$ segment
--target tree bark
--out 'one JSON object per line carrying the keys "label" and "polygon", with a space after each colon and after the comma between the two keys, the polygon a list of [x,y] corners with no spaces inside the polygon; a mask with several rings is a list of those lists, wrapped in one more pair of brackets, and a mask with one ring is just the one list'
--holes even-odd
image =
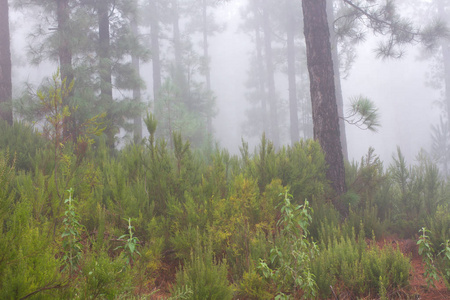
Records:
{"label": "tree bark", "polygon": [[110,31],[109,8],[109,4],[108,0],[100,0],[97,2],[97,6],[99,37],[98,51],[100,84],[100,101],[107,113],[107,118],[105,134],[107,138],[107,145],[112,149],[115,145],[114,136],[115,138],[114,118],[112,107],[113,102],[112,81],[112,70],[110,52]]}
{"label": "tree bark", "polygon": [[[66,84],[68,87],[74,78],[72,63],[72,52],[70,42],[70,38],[69,25],[70,19],[69,0],[56,0],[57,8],[58,38],[59,43],[58,48],[59,63],[61,79],[66,80]],[[73,116],[68,116],[63,121],[63,137],[65,141],[71,137],[76,141],[76,132],[74,132],[75,125]],[[69,98],[62,99],[64,106],[68,105],[69,99],[74,92],[70,91]]]}
{"label": "tree bark", "polygon": [[288,15],[287,26],[287,54],[288,76],[289,98],[290,126],[290,136],[292,145],[299,140],[300,135],[299,131],[298,112],[297,96],[296,83],[295,60],[295,46],[294,41],[295,37],[296,25],[294,13],[291,0],[286,0],[286,10]]}
{"label": "tree bark", "polygon": [[[203,38],[203,52],[205,67],[206,90],[209,92],[211,91],[210,67],[209,61],[208,42],[208,34],[207,11],[207,5],[206,0],[202,0],[202,20],[203,26],[202,30]],[[212,111],[207,110],[207,132],[211,137],[213,132],[212,125]]]}
{"label": "tree bark", "polygon": [[188,95],[188,88],[184,78],[183,58],[181,38],[179,23],[179,13],[178,0],[172,0],[171,5],[172,3],[172,16],[173,38],[173,43],[175,60],[174,73],[174,80],[176,85],[179,90],[182,97],[184,101],[190,100],[185,96]]}
{"label": "tree bark", "polygon": [[340,136],[343,155],[344,159],[348,161],[348,154],[346,133],[344,115],[344,103],[342,93],[340,71],[340,67],[338,51],[338,44],[337,37],[334,30],[334,23],[335,17],[334,13],[333,4],[334,0],[330,0],[332,1],[327,1],[327,11],[330,36],[331,47],[333,64],[334,74],[336,99],[337,103],[339,118],[339,122]]}
{"label": "tree bark", "polygon": [[99,40],[99,50],[98,54],[99,58],[99,69],[101,82],[100,85],[101,95],[101,99],[106,102],[112,101],[112,82],[111,59],[109,54],[110,42],[110,36],[109,11],[108,4],[107,0],[99,0],[98,3],[98,12]]}
{"label": "tree bark", "polygon": [[[326,0],[302,0],[304,23],[304,31],[306,46],[307,64],[310,80],[310,88],[314,130],[314,138],[318,140],[324,152],[326,161],[328,165],[327,174],[327,178],[338,196],[346,192],[344,163],[339,131],[339,119],[336,101],[334,75],[330,39],[326,9]],[[335,197],[334,205],[342,214],[346,215],[346,209],[342,203]]]}
{"label": "tree bark", "polygon": [[159,96],[159,92],[161,88],[161,70],[159,38],[159,20],[157,7],[156,0],[150,0],[150,9],[151,43],[152,64],[153,78],[153,94],[155,106],[158,101]]}
{"label": "tree bark", "polygon": [[58,53],[59,57],[61,78],[63,79],[66,78],[67,85],[73,80],[72,57],[72,53],[70,44],[69,27],[70,14],[69,5],[69,0],[56,0],[57,4],[57,12],[58,34],[59,43],[58,48]]}
{"label": "tree bark", "polygon": [[[134,142],[139,143],[142,139],[142,122],[140,110],[137,110],[136,114],[133,119],[133,124],[134,126],[133,130],[134,136]],[[133,91],[133,99],[136,105],[139,106],[141,102],[141,92],[140,79],[139,82],[134,84]],[[136,79],[140,78],[140,59],[138,55],[134,54],[132,56],[132,64],[135,74]],[[137,15],[133,15],[131,21],[131,28],[134,35],[137,39],[139,34],[137,20]]]}
{"label": "tree bark", "polygon": [[277,107],[275,91],[274,72],[273,60],[272,59],[271,30],[269,20],[269,13],[268,0],[264,0],[263,15],[264,46],[265,52],[267,82],[268,88],[268,98],[270,109],[270,138],[273,142],[275,147],[278,148],[280,145],[279,129],[278,118],[278,111]]}
{"label": "tree bark", "polygon": [[12,105],[12,89],[11,72],[12,66],[11,62],[10,41],[9,18],[9,11],[8,0],[0,0],[0,118],[5,120],[11,125],[13,124]]}
{"label": "tree bark", "polygon": [[[450,127],[450,45],[447,39],[441,39],[441,46],[444,70],[444,78],[445,100],[448,123]],[[442,0],[437,0],[438,15],[441,20],[447,20],[448,18],[446,13],[444,4]]]}
{"label": "tree bark", "polygon": [[[447,39],[441,39],[440,43],[442,54],[442,59],[444,75],[444,97],[445,97],[444,101],[447,119],[447,130],[450,130],[450,44]],[[445,10],[445,3],[441,0],[436,0],[437,4],[437,8],[438,16],[441,20],[448,20],[448,16]],[[449,155],[447,151],[443,160],[443,166],[446,177],[449,173],[448,160]]]}
{"label": "tree bark", "polygon": [[255,24],[255,42],[257,59],[258,81],[258,94],[261,101],[262,120],[262,124],[263,132],[268,135],[269,134],[268,130],[267,117],[267,100],[265,88],[265,72],[263,62],[262,45],[261,34],[261,30],[262,24],[261,15],[258,8],[257,2],[255,0],[254,4]]}

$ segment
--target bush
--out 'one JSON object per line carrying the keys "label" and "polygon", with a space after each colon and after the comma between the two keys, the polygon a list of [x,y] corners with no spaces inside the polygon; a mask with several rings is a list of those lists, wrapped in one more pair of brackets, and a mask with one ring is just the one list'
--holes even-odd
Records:
{"label": "bush", "polygon": [[196,247],[192,250],[190,259],[186,260],[183,268],[180,268],[176,274],[176,282],[172,292],[174,294],[178,294],[182,293],[187,289],[192,290],[192,294],[186,295],[187,299],[197,300],[210,299],[224,300],[233,298],[233,289],[230,285],[227,279],[227,268],[226,261],[221,262],[213,256],[211,245],[205,248],[201,246],[198,240]]}
{"label": "bush", "polygon": [[259,274],[254,271],[245,272],[239,286],[238,296],[245,299],[256,300],[273,299],[275,295],[270,292],[270,287],[266,280],[263,279]]}
{"label": "bush", "polygon": [[92,253],[86,260],[82,268],[82,274],[79,280],[80,284],[77,290],[77,293],[80,299],[114,299],[121,295],[127,294],[131,292],[131,276],[125,267],[127,264],[126,257],[120,256],[112,260],[105,251],[101,251],[98,253]]}
{"label": "bush", "polygon": [[0,136],[0,150],[5,150],[7,147],[11,153],[16,155],[16,166],[18,170],[34,171],[33,162],[38,149],[44,148],[46,144],[45,139],[39,135],[37,131],[30,126],[20,122],[15,122],[12,126],[8,125],[6,121],[0,119],[0,132],[2,133]]}
{"label": "bush", "polygon": [[365,234],[362,225],[358,240],[356,240],[355,235],[348,237],[342,237],[329,242],[327,247],[321,251],[319,256],[312,262],[312,271],[316,278],[316,281],[319,288],[321,298],[329,297],[331,293],[330,287],[331,285],[338,294],[345,293],[350,293],[354,298],[364,297],[369,294],[373,296],[381,291],[384,293],[384,289],[393,290],[405,287],[408,283],[408,279],[410,268],[409,258],[405,257],[398,249],[394,249],[390,246],[386,246],[380,249],[373,242],[368,249],[364,239]]}

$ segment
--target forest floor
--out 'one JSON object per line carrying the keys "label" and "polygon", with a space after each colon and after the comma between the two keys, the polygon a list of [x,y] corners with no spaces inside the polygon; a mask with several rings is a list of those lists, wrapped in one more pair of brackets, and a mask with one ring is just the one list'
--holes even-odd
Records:
{"label": "forest floor", "polygon": [[[400,249],[404,255],[410,257],[412,268],[410,274],[410,286],[403,290],[397,291],[387,296],[390,299],[405,299],[438,300],[450,299],[450,290],[448,290],[442,280],[435,282],[435,287],[428,288],[424,275],[425,267],[421,257],[418,253],[418,247],[415,240],[409,239],[398,239],[394,237],[387,237],[377,242],[378,246],[382,247],[389,244]],[[170,296],[169,290],[175,277],[176,269],[179,265],[178,262],[175,269],[172,262],[165,262],[159,277],[156,281],[157,285],[159,285],[158,291],[152,295],[151,299],[165,299]]]}
{"label": "forest floor", "polygon": [[435,282],[435,287],[428,288],[424,275],[425,267],[421,257],[418,253],[418,247],[415,240],[409,239],[397,239],[393,237],[389,237],[381,240],[377,245],[382,246],[386,244],[397,245],[404,255],[410,257],[412,268],[410,274],[410,284],[409,288],[399,292],[392,298],[433,300],[438,299],[450,299],[450,292],[446,287],[442,280]]}

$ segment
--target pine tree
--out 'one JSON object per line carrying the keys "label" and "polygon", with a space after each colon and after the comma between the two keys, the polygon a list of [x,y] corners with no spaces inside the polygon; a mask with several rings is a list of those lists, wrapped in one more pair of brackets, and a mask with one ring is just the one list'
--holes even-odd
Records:
{"label": "pine tree", "polygon": [[[339,122],[335,92],[333,64],[331,53],[331,48],[325,0],[303,0],[304,31],[307,51],[307,61],[310,80],[310,87],[314,128],[314,138],[319,141],[325,154],[325,159],[328,164],[327,177],[329,179],[334,190],[339,195],[346,192],[344,163],[339,131]],[[342,214],[346,214],[346,209],[341,201],[337,200],[333,204]]]}
{"label": "pine tree", "polygon": [[12,107],[12,93],[11,70],[11,61],[10,42],[9,19],[9,11],[8,0],[1,0],[0,3],[0,118],[7,121],[11,126],[13,122]]}

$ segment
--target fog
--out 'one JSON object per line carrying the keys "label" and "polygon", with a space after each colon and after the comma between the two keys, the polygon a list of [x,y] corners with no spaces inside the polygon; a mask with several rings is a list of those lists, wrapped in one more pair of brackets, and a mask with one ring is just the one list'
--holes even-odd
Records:
{"label": "fog", "polygon": [[[350,98],[359,95],[364,95],[374,102],[379,111],[381,127],[375,133],[346,124],[349,156],[350,160],[359,160],[371,146],[384,162],[389,162],[398,145],[401,149],[411,164],[420,149],[429,150],[431,139],[431,126],[437,123],[441,110],[434,104],[440,98],[440,92],[425,85],[427,71],[430,67],[430,61],[417,59],[420,51],[418,45],[407,47],[407,55],[399,60],[381,60],[376,58],[373,49],[378,40],[370,36],[367,41],[356,47],[357,57],[347,78],[342,80],[342,86],[345,108],[349,106]],[[246,119],[246,111],[249,105],[245,97],[246,91],[245,83],[248,78],[250,54],[254,47],[251,38],[241,30],[242,18],[241,12],[248,2],[235,0],[217,5],[214,12],[215,20],[225,26],[223,31],[216,34],[209,39],[209,54],[211,58],[211,88],[216,97],[216,115],[213,119],[214,137],[220,145],[228,149],[232,153],[238,153],[242,138],[250,142],[251,150],[257,143],[260,137],[249,137],[244,135],[242,130]],[[11,10],[11,25],[14,97],[18,97],[27,82],[38,85],[45,76],[50,76],[57,67],[57,63],[45,62],[33,67],[27,61],[27,37],[33,25],[27,20],[31,14]],[[142,100],[150,104],[153,98],[152,83],[152,60],[141,65],[141,76],[147,86]],[[283,101],[287,101],[287,84],[277,77],[277,91]],[[148,29],[141,29],[146,33]]]}

